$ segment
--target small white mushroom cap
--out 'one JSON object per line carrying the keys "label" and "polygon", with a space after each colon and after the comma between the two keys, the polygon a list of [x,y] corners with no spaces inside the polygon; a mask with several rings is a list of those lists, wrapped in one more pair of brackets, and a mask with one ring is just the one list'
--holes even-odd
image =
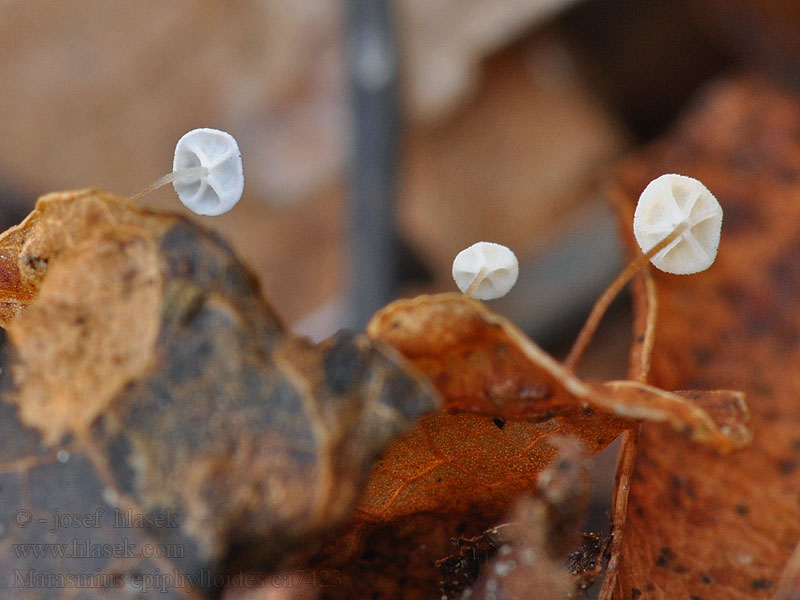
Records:
{"label": "small white mushroom cap", "polygon": [[714,262],[719,244],[723,212],[719,203],[709,190],[697,179],[677,174],[665,174],[650,182],[642,192],[635,211],[633,225],[634,235],[641,249],[646,253],[680,226],[684,228],[680,235],[651,259],[652,264],[663,271],[675,274],[691,274],[705,270]]}
{"label": "small white mushroom cap", "polygon": [[[181,137],[176,146],[172,171],[177,175],[173,182],[173,186],[181,202],[196,214],[214,216],[228,212],[240,200],[244,186],[244,178],[241,154],[236,140],[227,132],[209,128],[201,128],[190,131]],[[197,168],[207,168],[206,174],[197,174]],[[184,175],[177,173],[187,169],[196,169]]]}
{"label": "small white mushroom cap", "polygon": [[514,285],[518,276],[519,268],[516,256],[509,248],[499,244],[488,242],[479,242],[463,250],[455,257],[452,268],[453,277],[459,289],[465,294],[477,277],[481,280],[472,291],[471,296],[483,300],[489,300],[501,297],[507,294]]}

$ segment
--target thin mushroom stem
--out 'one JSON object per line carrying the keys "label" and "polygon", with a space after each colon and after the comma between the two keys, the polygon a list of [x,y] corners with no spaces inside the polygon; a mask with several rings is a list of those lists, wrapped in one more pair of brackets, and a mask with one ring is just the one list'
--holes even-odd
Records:
{"label": "thin mushroom stem", "polygon": [[170,172],[157,180],[138,193],[128,198],[129,201],[134,201],[157,189],[182,177],[194,177],[199,178],[207,176],[209,172],[208,167],[191,167]]}
{"label": "thin mushroom stem", "polygon": [[472,282],[468,288],[464,293],[464,298],[469,298],[478,286],[483,280],[488,272],[488,268],[485,266],[481,268],[481,269]]}
{"label": "thin mushroom stem", "polygon": [[641,383],[645,381],[650,371],[652,355],[655,341],[655,328],[657,320],[658,306],[658,301],[655,283],[651,270],[646,267],[643,272],[647,301],[645,329],[642,344],[640,362],[637,378]]}
{"label": "thin mushroom stem", "polygon": [[657,254],[685,232],[688,227],[688,223],[682,223],[647,252],[634,259],[616,278],[596,301],[588,317],[563,363],[569,370],[574,370],[596,331],[603,316],[614,299],[635,274],[647,264],[653,256]]}
{"label": "thin mushroom stem", "polygon": [[[641,426],[636,426],[622,433],[620,451],[615,469],[617,485],[612,500],[612,522],[619,532],[624,530],[626,519],[632,472],[637,450],[637,442]],[[630,374],[631,379],[642,383],[646,381],[650,368],[655,335],[655,326],[657,318],[658,304],[655,283],[650,268],[643,268],[642,273],[645,289],[645,307],[646,315],[642,342],[638,346],[638,361],[635,353],[631,355],[632,360]],[[606,570],[606,575],[600,594],[600,598],[610,598],[618,577],[618,564],[622,539],[622,535],[613,535],[608,550],[610,556]]]}

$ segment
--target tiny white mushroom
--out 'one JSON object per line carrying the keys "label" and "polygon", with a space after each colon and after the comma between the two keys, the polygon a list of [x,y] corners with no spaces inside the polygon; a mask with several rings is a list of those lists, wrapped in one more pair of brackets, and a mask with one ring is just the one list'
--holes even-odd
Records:
{"label": "tiny white mushroom", "polygon": [[645,253],[674,232],[678,232],[675,238],[651,258],[652,264],[663,271],[675,274],[691,274],[705,270],[714,262],[720,240],[722,217],[722,208],[711,192],[698,179],[676,174],[665,174],[650,182],[642,192],[634,214],[633,231],[638,244]]}
{"label": "tiny white mushroom", "polygon": [[452,268],[452,275],[459,289],[467,296],[471,296],[483,300],[495,299],[506,295],[516,282],[519,270],[517,258],[509,248],[499,244],[488,242],[479,242],[463,250],[455,257]]}
{"label": "tiny white mushroom", "polygon": [[190,131],[180,138],[176,146],[173,165],[173,172],[176,176],[173,181],[173,186],[181,202],[194,212],[201,215],[215,216],[230,211],[242,196],[244,184],[244,179],[241,154],[237,142],[230,134],[216,129],[202,128]]}
{"label": "tiny white mushroom", "polygon": [[[693,274],[707,269],[715,260],[720,240],[722,219],[722,208],[711,192],[699,181],[690,177],[674,174],[665,174],[650,182],[641,193],[634,215],[633,229],[636,240],[644,254],[632,261],[617,277],[596,301],[585,323],[563,363],[568,368],[574,370],[608,307],[627,282],[649,261],[663,271],[675,274]],[[652,335],[644,341],[645,346],[652,343]],[[654,313],[650,311],[647,318],[651,320]],[[646,330],[652,332],[653,328],[649,324]]]}
{"label": "tiny white mushroom", "polygon": [[244,185],[244,178],[241,154],[236,140],[227,132],[209,128],[200,128],[188,132],[181,137],[176,146],[173,163],[173,171],[158,180],[131,198],[134,200],[166,184],[171,182],[181,202],[188,208],[199,215],[216,216],[230,211],[242,196]]}

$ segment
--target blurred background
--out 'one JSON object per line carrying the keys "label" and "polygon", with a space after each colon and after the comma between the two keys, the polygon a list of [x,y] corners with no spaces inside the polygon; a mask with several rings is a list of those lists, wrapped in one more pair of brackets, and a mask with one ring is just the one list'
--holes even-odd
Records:
{"label": "blurred background", "polygon": [[[45,192],[97,186],[128,197],[171,170],[175,142],[196,126],[227,130],[237,138],[245,160],[245,196],[232,212],[215,219],[191,216],[168,185],[141,200],[144,204],[185,214],[224,235],[258,276],[265,294],[292,330],[320,340],[342,327],[362,327],[375,310],[393,298],[424,292],[456,291],[449,272],[456,252],[479,240],[498,242],[513,248],[521,261],[520,281],[506,298],[492,303],[556,355],[564,353],[591,304],[622,266],[615,217],[601,195],[619,159],[664,133],[701,90],[721,76],[749,70],[791,86],[800,85],[800,2],[787,0],[273,0],[105,2],[98,0],[0,0],[0,228],[18,223]],[[584,376],[607,379],[625,376],[630,334],[630,310],[622,297],[606,320],[580,371]],[[597,457],[598,494],[588,529],[603,529],[614,460],[613,446]]]}
{"label": "blurred background", "polygon": [[[193,217],[227,237],[260,278],[265,295],[294,330],[319,339],[344,326],[362,327],[372,312],[393,297],[427,291],[455,291],[449,271],[456,252],[483,239],[509,245],[521,259],[521,281],[508,297],[494,304],[549,347],[558,349],[576,331],[581,316],[621,265],[613,215],[600,196],[618,158],[663,132],[699,90],[718,75],[751,67],[792,84],[800,48],[800,5],[793,1],[763,0],[370,0],[238,0],[222,3],[185,0],[106,3],[98,0],[3,0],[0,4],[0,219],[4,228],[19,221],[43,192],[95,186],[129,196],[170,170],[175,142],[189,129],[206,126],[227,130],[237,138],[245,160],[246,194],[233,212],[218,218]],[[623,371],[629,331],[626,319],[611,317],[600,357]],[[188,214],[168,186],[142,200],[148,205]]]}

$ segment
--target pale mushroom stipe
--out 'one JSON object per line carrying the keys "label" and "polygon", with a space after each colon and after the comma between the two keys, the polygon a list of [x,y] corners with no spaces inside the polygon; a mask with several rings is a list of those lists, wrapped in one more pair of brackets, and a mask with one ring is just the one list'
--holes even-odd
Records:
{"label": "pale mushroom stipe", "polygon": [[158,180],[131,198],[135,200],[148,193],[166,184],[171,182],[181,202],[192,211],[199,215],[216,216],[230,211],[241,198],[244,187],[244,178],[241,154],[236,140],[227,132],[209,128],[200,128],[188,132],[181,137],[176,146],[173,163],[173,171]]}
{"label": "pale mushroom stipe", "polygon": [[465,296],[485,300],[495,299],[506,295],[514,285],[517,279],[519,271],[518,261],[514,253],[508,248],[499,244],[488,242],[479,242],[463,250],[455,257],[452,268],[452,275],[459,289]]}
{"label": "pale mushroom stipe", "polygon": [[674,231],[679,231],[678,235],[661,250],[651,258],[652,264],[664,272],[675,274],[693,274],[709,268],[715,259],[720,240],[722,219],[722,208],[711,192],[699,181],[690,177],[674,174],[665,174],[650,182],[641,193],[634,215],[633,228],[636,240],[643,252],[647,252]]}

